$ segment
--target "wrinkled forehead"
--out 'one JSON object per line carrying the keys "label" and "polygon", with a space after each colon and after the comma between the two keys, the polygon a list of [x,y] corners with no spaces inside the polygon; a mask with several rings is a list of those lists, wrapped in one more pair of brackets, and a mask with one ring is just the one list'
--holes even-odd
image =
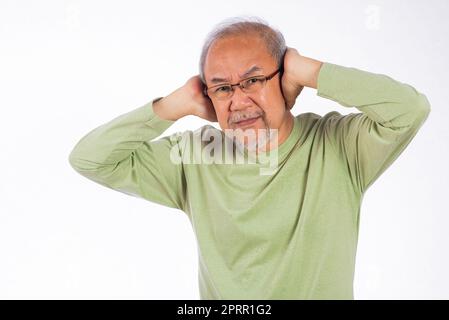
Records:
{"label": "wrinkled forehead", "polygon": [[210,86],[216,83],[237,81],[254,75],[258,75],[266,73],[272,70],[276,65],[274,59],[268,51],[265,42],[257,36],[229,36],[215,41],[210,47],[205,60],[204,71],[206,81]]}

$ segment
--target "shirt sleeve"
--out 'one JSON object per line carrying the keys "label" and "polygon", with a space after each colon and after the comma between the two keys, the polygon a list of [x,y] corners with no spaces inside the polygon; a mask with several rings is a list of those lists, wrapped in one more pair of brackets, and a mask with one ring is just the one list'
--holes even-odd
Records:
{"label": "shirt sleeve", "polygon": [[159,97],[136,109],[119,116],[87,133],[74,147],[69,156],[69,162],[76,171],[85,177],[106,187],[134,196],[142,198],[169,207],[184,210],[186,195],[186,182],[182,164],[171,161],[170,153],[179,149],[174,148],[178,141],[178,133],[152,141],[160,135],[176,121],[161,119],[153,110],[153,103],[163,97]]}
{"label": "shirt sleeve", "polygon": [[372,73],[361,70],[328,63],[323,63],[319,72],[317,86],[317,95],[337,102],[344,107],[356,107],[362,113],[353,113],[343,116],[336,111],[329,119],[327,128],[330,139],[338,152],[342,155],[354,185],[360,193],[364,193],[367,189],[398,157],[411,141],[430,113],[430,105],[425,95],[421,94],[411,86],[397,81],[386,75]]}

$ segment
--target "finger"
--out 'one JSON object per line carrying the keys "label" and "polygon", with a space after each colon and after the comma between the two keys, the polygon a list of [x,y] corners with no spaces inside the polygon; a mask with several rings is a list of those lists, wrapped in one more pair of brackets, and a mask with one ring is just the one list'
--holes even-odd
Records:
{"label": "finger", "polygon": [[288,83],[284,83],[282,87],[283,87],[283,93],[284,99],[286,103],[287,108],[289,109],[294,105],[296,98],[296,94],[294,86],[293,86]]}
{"label": "finger", "polygon": [[215,109],[212,102],[209,97],[204,97],[202,104],[203,108],[202,109],[203,113],[203,117],[208,120],[212,122],[218,122],[218,120]]}

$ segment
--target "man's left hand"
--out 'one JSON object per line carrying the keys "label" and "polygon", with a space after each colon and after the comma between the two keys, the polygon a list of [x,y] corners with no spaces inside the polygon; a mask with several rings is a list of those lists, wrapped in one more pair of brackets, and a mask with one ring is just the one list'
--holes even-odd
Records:
{"label": "man's left hand", "polygon": [[288,47],[284,57],[284,72],[281,81],[282,92],[288,109],[291,109],[295,103],[297,97],[305,86],[317,89],[317,81],[320,68],[321,68],[322,62],[317,60],[300,55],[296,49]]}

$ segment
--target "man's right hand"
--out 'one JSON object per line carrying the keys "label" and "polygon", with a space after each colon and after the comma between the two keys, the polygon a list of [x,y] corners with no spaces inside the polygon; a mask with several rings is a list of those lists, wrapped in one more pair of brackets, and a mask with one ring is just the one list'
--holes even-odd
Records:
{"label": "man's right hand", "polygon": [[211,122],[218,122],[217,117],[212,103],[209,97],[204,95],[203,90],[204,86],[198,74],[187,80],[185,84],[167,96],[157,101],[153,105],[153,110],[159,117],[164,119],[174,121],[188,115],[195,115]]}

